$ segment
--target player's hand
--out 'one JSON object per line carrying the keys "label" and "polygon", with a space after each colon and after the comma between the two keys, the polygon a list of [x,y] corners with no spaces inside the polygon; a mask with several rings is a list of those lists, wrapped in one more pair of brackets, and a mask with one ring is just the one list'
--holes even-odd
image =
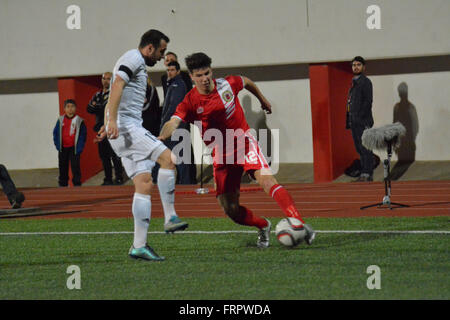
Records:
{"label": "player's hand", "polygon": [[98,143],[102,141],[106,136],[106,133],[105,126],[103,125],[98,132],[93,141],[95,142],[93,143]]}
{"label": "player's hand", "polygon": [[117,122],[110,119],[109,121],[108,119],[107,131],[107,135],[108,139],[115,139],[118,137],[119,133],[117,125]]}
{"label": "player's hand", "polygon": [[272,107],[270,103],[267,99],[263,99],[265,100],[261,101],[261,107],[266,113],[267,114],[271,114],[272,112]]}

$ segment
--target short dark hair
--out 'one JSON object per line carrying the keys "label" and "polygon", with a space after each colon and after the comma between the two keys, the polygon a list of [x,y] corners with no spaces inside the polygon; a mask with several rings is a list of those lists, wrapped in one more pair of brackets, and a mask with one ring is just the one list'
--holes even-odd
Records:
{"label": "short dark hair", "polygon": [[170,41],[168,37],[166,35],[159,31],[154,29],[151,29],[143,34],[140,41],[139,48],[142,48],[150,44],[152,44],[155,49],[158,49],[160,45],[161,40],[165,40],[168,43]]}
{"label": "short dark hair", "polygon": [[366,63],[366,62],[364,58],[360,56],[356,56],[356,58],[355,56],[351,62],[352,63],[355,61],[361,62],[364,66]]}
{"label": "short dark hair", "polygon": [[188,69],[191,74],[193,70],[206,68],[210,67],[212,62],[211,58],[206,55],[205,53],[199,52],[198,53],[194,53],[186,57],[185,60]]}
{"label": "short dark hair", "polygon": [[169,62],[167,66],[169,67],[170,66],[175,66],[176,70],[179,71],[180,69],[180,64],[176,61],[172,61],[170,62]]}
{"label": "short dark hair", "polygon": [[70,104],[74,104],[76,107],[76,103],[74,99],[66,99],[64,102],[64,107],[65,109],[66,105],[70,103]]}
{"label": "short dark hair", "polygon": [[173,52],[170,51],[168,52],[163,56],[173,55],[176,59],[178,59],[177,55]]}

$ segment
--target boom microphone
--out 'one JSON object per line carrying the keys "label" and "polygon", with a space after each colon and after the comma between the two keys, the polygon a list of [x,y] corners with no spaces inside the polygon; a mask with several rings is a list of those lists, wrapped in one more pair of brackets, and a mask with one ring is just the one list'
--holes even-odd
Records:
{"label": "boom microphone", "polygon": [[404,136],[406,132],[405,127],[399,122],[394,123],[386,125],[378,128],[371,128],[364,130],[362,137],[362,142],[363,146],[369,150],[380,149],[384,150],[388,147],[398,148],[400,145],[400,141],[399,137]]}

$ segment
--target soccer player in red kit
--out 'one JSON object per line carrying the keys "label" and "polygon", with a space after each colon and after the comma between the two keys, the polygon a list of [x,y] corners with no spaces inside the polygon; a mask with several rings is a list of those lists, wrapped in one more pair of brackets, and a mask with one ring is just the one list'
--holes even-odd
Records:
{"label": "soccer player in red kit", "polygon": [[[237,96],[240,91],[245,88],[258,98],[262,107],[269,115],[272,111],[271,104],[264,96],[254,82],[243,76],[229,76],[218,79],[213,79],[211,60],[205,53],[194,53],[185,59],[191,77],[195,86],[178,106],[170,121],[165,124],[158,138],[162,140],[169,138],[182,121],[188,122],[201,121],[201,132],[203,140],[207,145],[214,142],[213,163],[217,199],[226,214],[236,223],[248,226],[254,226],[259,229],[257,246],[261,248],[268,247],[271,224],[269,220],[254,215],[250,209],[240,205],[239,201],[241,177],[244,171],[250,174],[270,196],[274,198],[287,217],[297,218],[303,223],[307,233],[305,240],[310,245],[314,239],[316,233],[309,225],[305,224],[296,208],[292,198],[285,188],[278,183],[272,174],[268,164],[258,145],[257,141],[249,132],[249,127],[239,100]],[[221,131],[221,135],[226,141],[221,143],[211,139],[211,134],[206,133]]]}

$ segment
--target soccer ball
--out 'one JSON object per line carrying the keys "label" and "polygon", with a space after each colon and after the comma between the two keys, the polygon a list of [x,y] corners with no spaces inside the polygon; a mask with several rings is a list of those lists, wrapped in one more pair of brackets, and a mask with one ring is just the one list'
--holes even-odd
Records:
{"label": "soccer ball", "polygon": [[275,230],[278,241],[283,245],[287,247],[294,247],[301,243],[304,239],[306,235],[306,231],[302,222],[295,218],[289,217],[281,220],[276,226]]}

